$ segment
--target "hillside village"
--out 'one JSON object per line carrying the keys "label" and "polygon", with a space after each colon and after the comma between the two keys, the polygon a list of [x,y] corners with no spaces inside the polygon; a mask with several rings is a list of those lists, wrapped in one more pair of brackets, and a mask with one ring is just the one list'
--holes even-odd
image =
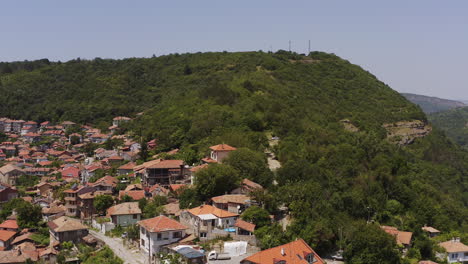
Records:
{"label": "hillside village", "polygon": [[[301,238],[273,248],[265,248],[255,237],[257,217],[245,217],[261,209],[261,204],[254,198],[266,191],[262,185],[246,178],[241,181],[239,187],[223,195],[210,197],[200,205],[187,204],[186,196],[193,187],[198,173],[215,164],[220,164],[238,148],[219,142],[206,149],[208,155],[194,164],[187,164],[181,159],[174,159],[179,150],[175,149],[162,153],[158,153],[142,161],[141,155],[157,148],[158,140],[154,139],[144,143],[129,135],[119,133],[120,127],[133,119],[120,116],[112,119],[112,125],[105,131],[96,128],[67,121],[59,123],[26,121],[0,118],[0,133],[6,137],[0,139],[0,199],[3,221],[0,225],[0,263],[23,263],[29,260],[42,263],[78,263],[82,244],[98,251],[108,247],[126,263],[216,263],[266,264],[323,263],[343,260],[341,250],[330,256],[320,256]],[[461,243],[459,237],[439,243],[441,249],[439,259],[448,263],[468,262],[468,246]],[[381,226],[382,230],[394,237],[403,255],[411,250],[413,233],[390,226]],[[289,216],[285,215],[266,215],[266,225],[277,222],[287,227]],[[434,227],[425,226],[421,231],[431,238],[439,236],[441,232]],[[34,212],[40,212],[38,221],[30,222],[38,217]],[[421,264],[435,263],[430,261],[420,261]]]}

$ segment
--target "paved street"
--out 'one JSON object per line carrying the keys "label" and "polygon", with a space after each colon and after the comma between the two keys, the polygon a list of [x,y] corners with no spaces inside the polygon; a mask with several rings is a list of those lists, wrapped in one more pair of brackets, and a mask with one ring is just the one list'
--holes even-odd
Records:
{"label": "paved street", "polygon": [[129,249],[124,246],[121,238],[114,238],[108,237],[101,233],[97,232],[93,230],[89,230],[92,235],[99,239],[103,241],[112,249],[115,254],[123,260],[125,264],[143,264],[148,263],[148,259],[141,253],[136,249]]}

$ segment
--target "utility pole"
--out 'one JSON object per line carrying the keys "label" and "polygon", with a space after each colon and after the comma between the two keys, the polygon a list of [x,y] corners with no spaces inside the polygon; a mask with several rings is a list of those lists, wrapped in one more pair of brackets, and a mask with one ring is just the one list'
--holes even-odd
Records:
{"label": "utility pole", "polygon": [[310,54],[311,50],[311,42],[309,39],[308,44],[308,56]]}

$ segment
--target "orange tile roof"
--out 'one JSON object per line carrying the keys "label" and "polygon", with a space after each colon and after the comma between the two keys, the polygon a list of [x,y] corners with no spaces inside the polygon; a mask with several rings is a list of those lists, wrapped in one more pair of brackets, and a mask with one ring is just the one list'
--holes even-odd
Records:
{"label": "orange tile roof", "polygon": [[260,190],[264,188],[259,184],[252,181],[246,178],[242,181],[242,184],[250,189],[260,189]]}
{"label": "orange tile roof", "polygon": [[216,203],[220,203],[224,204],[226,203],[245,204],[250,203],[250,199],[248,196],[240,194],[226,194],[228,195],[224,195],[213,197],[212,196],[211,200]]}
{"label": "orange tile roof", "polygon": [[232,151],[236,150],[236,148],[228,145],[226,144],[219,144],[217,145],[211,146],[210,149],[214,151]]}
{"label": "orange tile roof", "polygon": [[186,184],[170,184],[169,187],[172,191],[177,193],[180,189],[185,187],[188,185]]}
{"label": "orange tile roof", "polygon": [[460,242],[450,240],[452,241],[448,241],[440,243],[439,242],[439,246],[443,247],[448,253],[463,252],[468,252],[468,246]]}
{"label": "orange tile roof", "polygon": [[246,230],[250,232],[254,232],[255,228],[256,225],[242,220],[241,219],[237,219],[236,224],[235,222],[235,227],[238,227],[242,229]]}
{"label": "orange tile roof", "polygon": [[422,230],[430,233],[440,233],[440,231],[432,227],[428,226],[424,226],[423,228],[422,226]]}
{"label": "orange tile roof", "polygon": [[175,230],[184,230],[188,228],[177,221],[169,218],[165,216],[159,216],[157,217],[156,217],[137,222],[137,224],[141,226],[150,232],[159,232]]}
{"label": "orange tile roof", "polygon": [[112,186],[114,186],[118,183],[118,179],[114,177],[107,175],[97,180],[93,185],[94,186],[95,186],[102,183],[105,184]]}
{"label": "orange tile roof", "polygon": [[410,245],[411,243],[412,236],[412,232],[409,232],[399,231],[397,228],[389,226],[381,226],[382,229],[387,233],[395,237],[397,244]]}
{"label": "orange tile roof", "polygon": [[169,169],[176,168],[180,168],[184,163],[184,161],[182,160],[162,160],[161,162],[148,166],[147,168]]}
{"label": "orange tile roof", "polygon": [[1,228],[14,229],[18,229],[19,227],[16,220],[6,220],[1,224],[0,225],[0,230]]}
{"label": "orange tile roof", "polygon": [[4,230],[0,230],[0,241],[4,241],[4,242],[9,240],[10,239],[15,235],[16,235],[17,232],[13,231]]}
{"label": "orange tile roof", "polygon": [[313,264],[323,264],[325,263],[317,253],[304,241],[305,240],[300,239],[295,241],[276,247],[264,250],[242,260],[240,263],[248,262],[258,264],[270,264],[275,263],[279,261],[284,261],[288,264],[308,264],[310,263],[306,260],[306,256],[312,253],[317,261]]}
{"label": "orange tile roof", "polygon": [[133,190],[131,191],[119,191],[119,199],[121,199],[126,195],[130,196],[134,200],[139,200],[145,198],[145,191],[143,190]]}
{"label": "orange tile roof", "polygon": [[119,167],[118,168],[118,169],[123,170],[133,170],[133,168],[137,165],[133,162],[129,162],[129,163],[123,165]]}
{"label": "orange tile roof", "polygon": [[168,191],[167,189],[163,187],[158,184],[156,184],[154,185],[149,188],[149,192],[152,193],[156,191],[161,192],[165,194],[168,194],[169,193],[169,189]]}
{"label": "orange tile roof", "polygon": [[205,163],[206,164],[204,164],[197,166],[191,168],[190,171],[192,172],[196,172],[201,169],[205,168],[209,165]]}
{"label": "orange tile roof", "polygon": [[122,215],[137,214],[141,214],[142,212],[140,208],[139,207],[138,202],[125,202],[127,203],[123,203],[115,205],[111,207],[107,210],[107,215],[111,216],[114,215]]}
{"label": "orange tile roof", "polygon": [[208,157],[204,158],[203,157],[202,161],[208,163],[217,163],[217,161],[212,159]]}
{"label": "orange tile roof", "polygon": [[187,210],[190,214],[198,216],[198,215],[211,214],[212,214],[219,218],[235,217],[239,215],[217,208],[210,205],[203,205],[198,207],[197,207]]}

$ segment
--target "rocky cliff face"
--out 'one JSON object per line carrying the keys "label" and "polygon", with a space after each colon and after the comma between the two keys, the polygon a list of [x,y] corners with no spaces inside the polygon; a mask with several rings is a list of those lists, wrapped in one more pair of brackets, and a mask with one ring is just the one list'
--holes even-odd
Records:
{"label": "rocky cliff face", "polygon": [[424,122],[419,120],[415,120],[411,121],[403,121],[395,123],[384,124],[383,126],[387,131],[387,139],[392,143],[404,146],[413,143],[415,139],[427,136],[432,130],[432,127]]}

